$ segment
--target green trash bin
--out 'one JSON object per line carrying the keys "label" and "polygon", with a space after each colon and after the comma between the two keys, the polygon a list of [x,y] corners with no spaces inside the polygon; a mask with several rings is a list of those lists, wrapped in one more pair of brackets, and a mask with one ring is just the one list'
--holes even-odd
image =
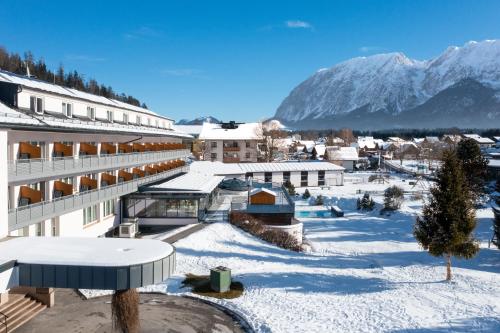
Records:
{"label": "green trash bin", "polygon": [[210,269],[210,281],[211,289],[217,292],[225,292],[230,290],[231,280],[231,271],[228,267],[221,266]]}

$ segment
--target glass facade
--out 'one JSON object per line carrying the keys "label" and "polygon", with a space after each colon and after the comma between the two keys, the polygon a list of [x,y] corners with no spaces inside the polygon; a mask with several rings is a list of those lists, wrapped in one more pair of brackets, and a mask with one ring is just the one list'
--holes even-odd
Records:
{"label": "glass facade", "polygon": [[152,218],[198,218],[198,199],[175,199],[171,198],[167,199],[163,198],[127,198],[125,201],[125,217]]}

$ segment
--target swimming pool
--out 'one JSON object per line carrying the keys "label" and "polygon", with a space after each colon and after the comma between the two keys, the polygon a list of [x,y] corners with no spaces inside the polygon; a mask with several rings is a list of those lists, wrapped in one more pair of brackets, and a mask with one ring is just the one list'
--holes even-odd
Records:
{"label": "swimming pool", "polygon": [[327,210],[317,210],[315,211],[296,211],[295,213],[295,217],[298,218],[331,218],[333,217],[331,211]]}

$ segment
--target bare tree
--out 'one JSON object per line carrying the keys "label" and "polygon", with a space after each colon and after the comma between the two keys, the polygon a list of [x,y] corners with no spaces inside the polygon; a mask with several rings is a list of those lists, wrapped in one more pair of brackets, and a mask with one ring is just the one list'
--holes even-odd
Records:
{"label": "bare tree", "polygon": [[258,127],[256,129],[256,134],[259,141],[259,145],[262,156],[262,160],[266,162],[270,162],[274,160],[275,153],[282,147],[284,142],[284,138],[286,138],[286,133],[281,129],[277,123],[271,122],[263,123],[265,122],[260,122]]}
{"label": "bare tree", "polygon": [[350,146],[351,144],[351,143],[355,142],[355,137],[354,137],[352,129],[348,128],[342,128],[338,133],[338,137],[344,140],[344,145],[346,146]]}

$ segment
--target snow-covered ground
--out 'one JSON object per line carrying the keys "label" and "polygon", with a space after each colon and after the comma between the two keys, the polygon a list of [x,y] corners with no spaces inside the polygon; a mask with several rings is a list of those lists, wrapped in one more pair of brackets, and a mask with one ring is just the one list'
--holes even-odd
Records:
{"label": "snow-covered ground", "polygon": [[[445,268],[443,259],[432,257],[420,249],[411,234],[415,216],[421,210],[422,200],[412,200],[409,194],[400,212],[387,216],[379,215],[383,196],[375,194],[376,210],[369,213],[356,211],[355,202],[359,192],[381,193],[389,184],[379,184],[350,182],[347,186],[333,187],[329,190],[309,189],[313,196],[321,194],[344,210],[345,218],[313,218],[301,219],[312,250],[307,253],[297,253],[278,248],[253,237],[226,223],[215,223],[175,244],[177,252],[177,273],[168,283],[167,292],[175,294],[189,294],[189,290],[180,287],[185,273],[208,274],[210,267],[221,265],[231,267],[234,278],[245,285],[245,291],[241,298],[229,300],[211,299],[243,315],[258,332],[500,332],[500,250],[487,248],[487,240],[491,235],[491,208],[478,211],[478,226],[476,235],[481,241],[481,251],[477,257],[469,261],[453,259],[453,283],[444,282]],[[409,185],[400,178],[393,178],[390,184],[398,184],[408,191],[426,190],[428,184]],[[310,206],[304,200],[298,200],[297,210],[311,210],[324,208]]]}

